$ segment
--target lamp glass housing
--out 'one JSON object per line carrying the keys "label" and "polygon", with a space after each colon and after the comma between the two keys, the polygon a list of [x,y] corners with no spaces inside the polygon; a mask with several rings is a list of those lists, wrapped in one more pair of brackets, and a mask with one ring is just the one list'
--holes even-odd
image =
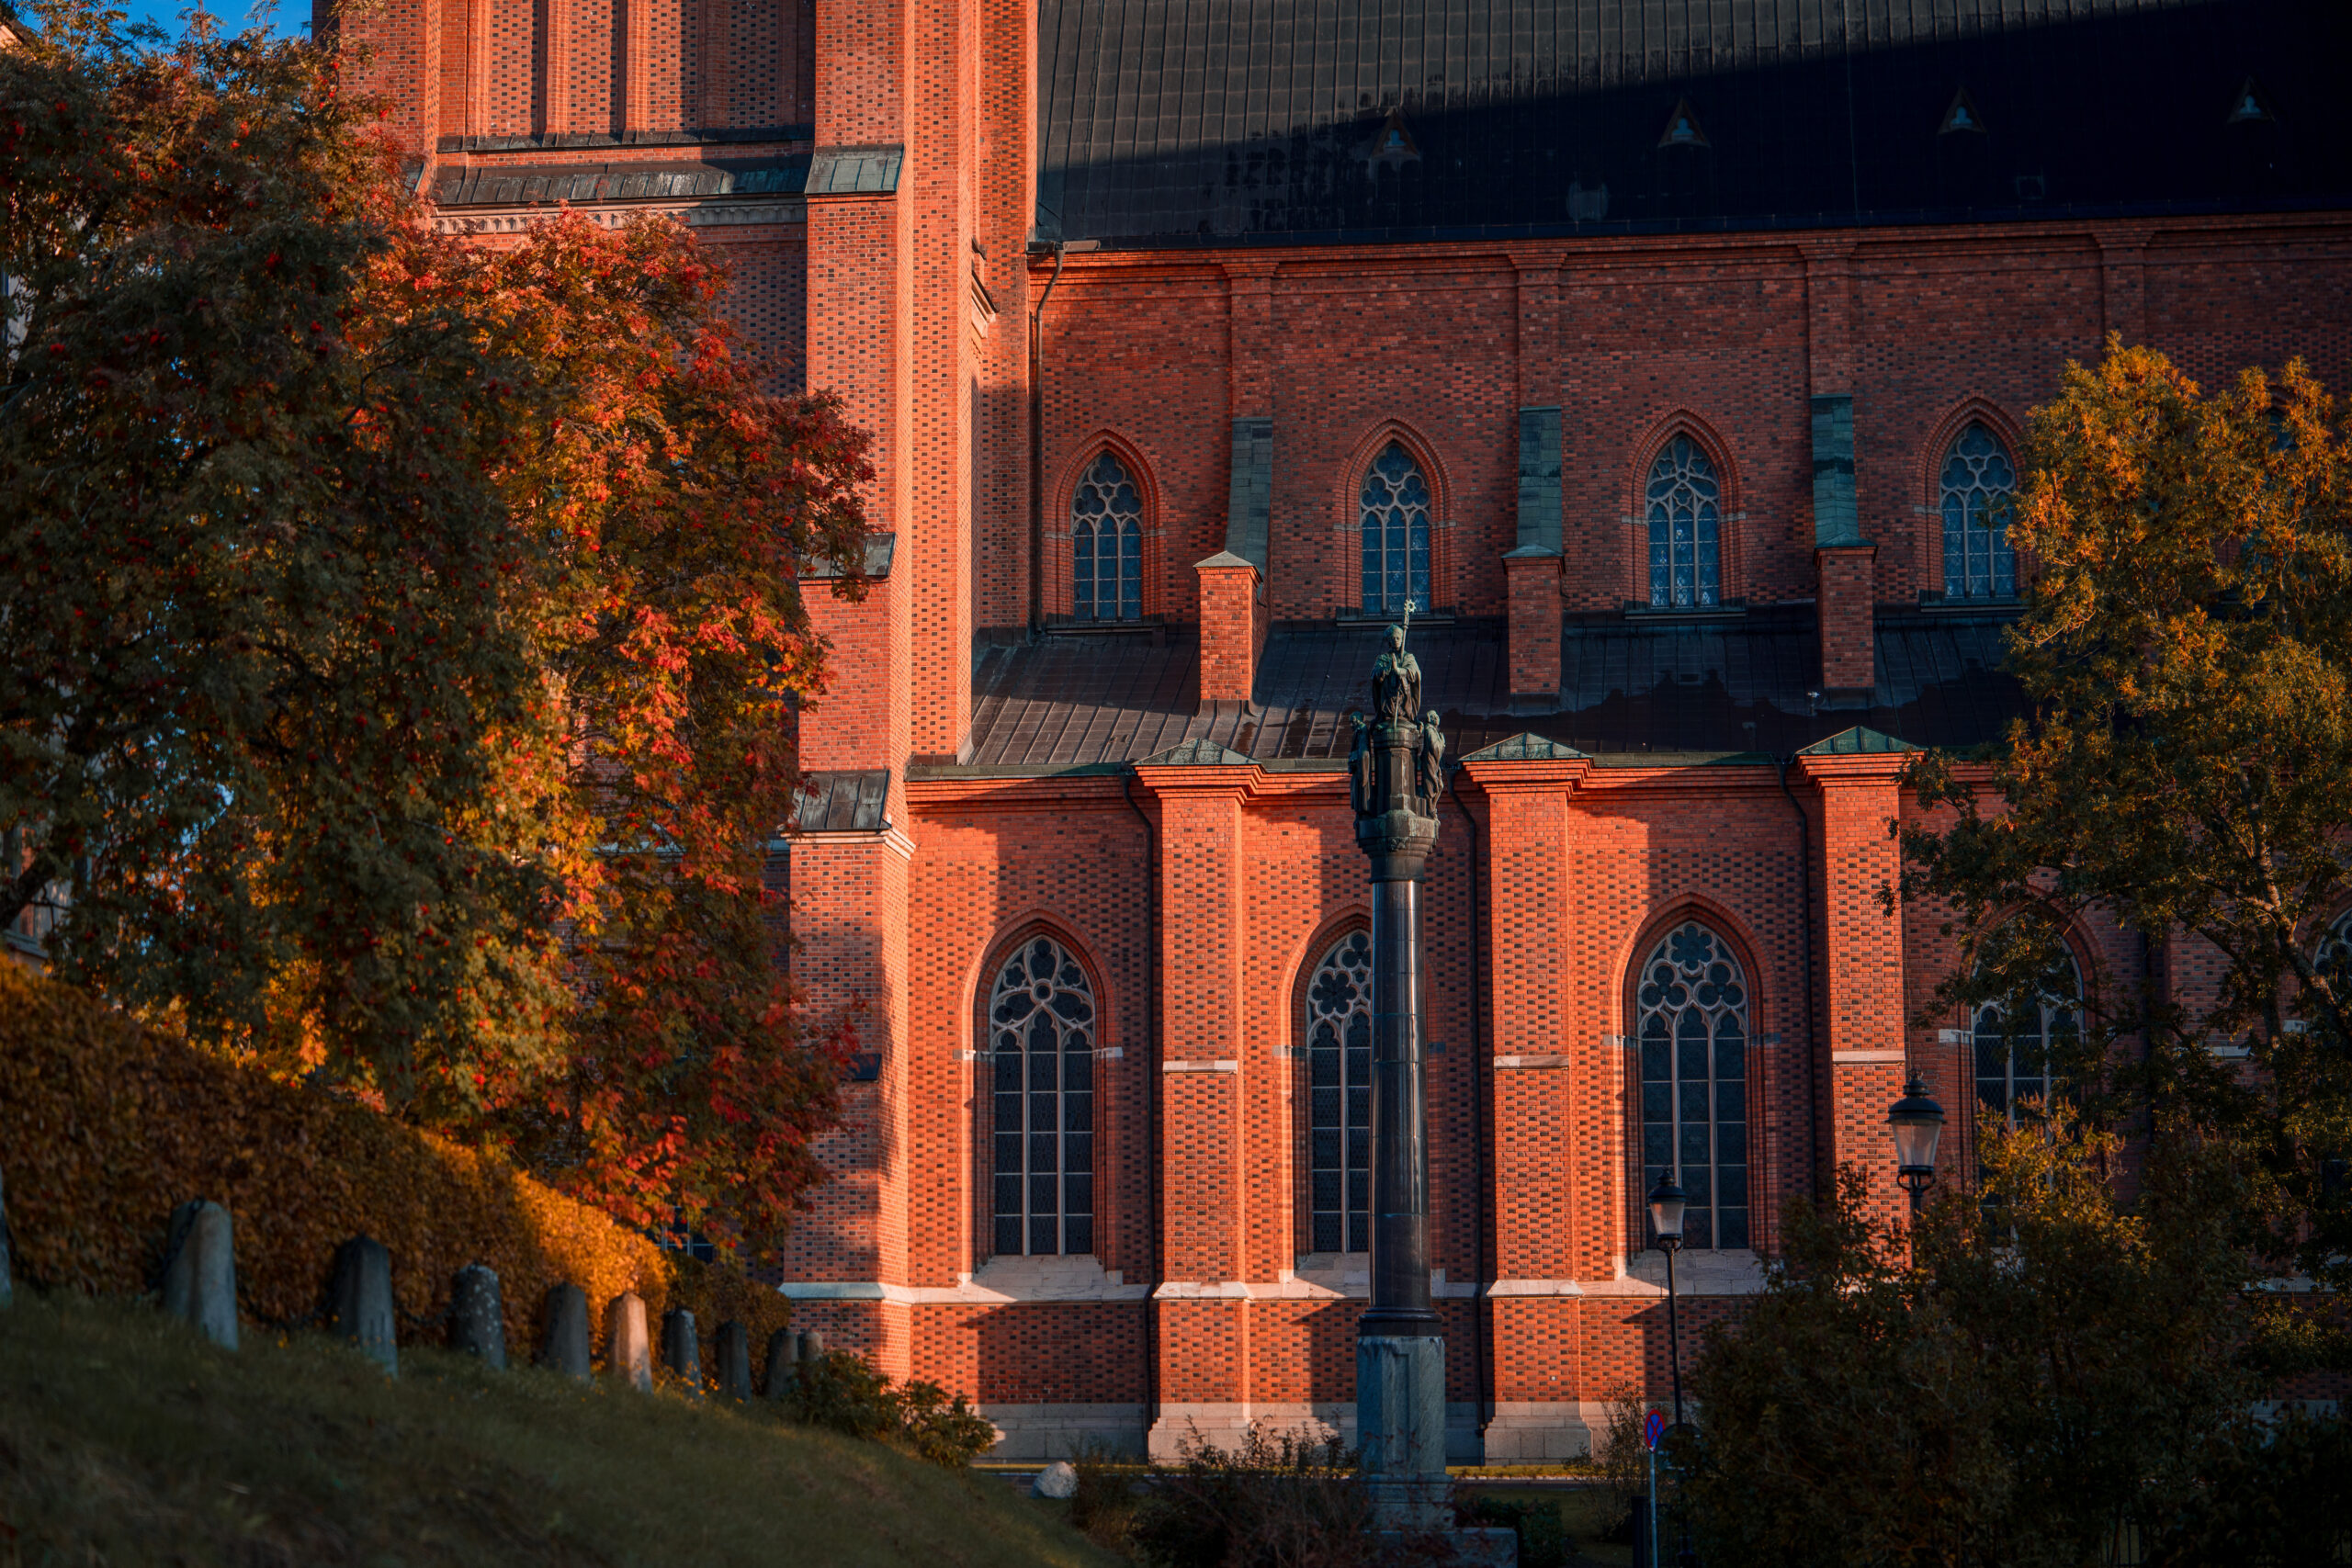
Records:
{"label": "lamp glass housing", "polygon": [[1939,1104],[1928,1096],[1919,1077],[1912,1075],[1904,1096],[1892,1106],[1888,1119],[1895,1143],[1898,1169],[1905,1172],[1932,1172],[1946,1117]]}
{"label": "lamp glass housing", "polygon": [[1659,1245],[1669,1247],[1679,1244],[1683,1227],[1683,1218],[1688,1200],[1684,1191],[1669,1174],[1661,1178],[1647,1198],[1653,1231]]}

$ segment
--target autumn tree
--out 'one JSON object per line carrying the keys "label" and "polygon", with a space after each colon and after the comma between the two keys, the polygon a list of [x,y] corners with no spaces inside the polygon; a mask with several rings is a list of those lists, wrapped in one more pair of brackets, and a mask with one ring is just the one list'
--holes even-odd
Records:
{"label": "autumn tree", "polygon": [[[2155,353],[2110,344],[2099,366],[2069,366],[2057,398],[2035,412],[2011,537],[2030,570],[2010,657],[2030,710],[1977,771],[1931,752],[1909,771],[1930,819],[1905,833],[1905,893],[1944,901],[1962,959],[1943,998],[2024,1007],[2062,968],[2060,924],[2092,912],[2154,943],[2182,940],[2212,983],[2177,983],[2162,998],[2110,983],[2063,1076],[2092,1113],[2159,1137],[2222,1141],[2245,1183],[2233,1247],[2248,1277],[2290,1273],[2352,1287],[2352,1198],[2338,1179],[2352,1145],[2352,979],[2323,945],[2324,927],[2352,900],[2352,719],[2346,704],[2352,679],[2352,437],[2341,408],[2297,362],[2208,392]],[[2265,1336],[2276,1368],[2346,1359],[2347,1341],[2327,1314],[2278,1312]],[[2250,1054],[2246,1073],[2211,1049],[2232,1044]]]}
{"label": "autumn tree", "polygon": [[43,0],[19,48],[0,54],[0,273],[8,280],[0,375],[0,607],[11,656],[0,671],[0,919],[45,900],[61,920],[47,941],[60,971],[217,1049],[345,1084],[400,1116],[514,1149],[556,1180],[636,1220],[702,1224],[721,1237],[771,1237],[813,1171],[805,1144],[830,1111],[837,1050],[812,1049],[783,982],[760,883],[761,850],[790,811],[795,705],[820,689],[822,656],[797,594],[799,571],[820,561],[860,591],[864,443],[825,399],[773,397],[720,313],[726,269],[674,223],[552,221],[505,250],[474,249],[434,232],[330,49],[195,26],[175,44],[132,35],[88,0]]}
{"label": "autumn tree", "polygon": [[1988,1130],[1981,1193],[1950,1194],[1911,1227],[1871,1220],[1864,1177],[1849,1166],[1830,1202],[1789,1204],[1783,1246],[1750,1313],[1708,1341],[1690,1379],[1702,1412],[1701,1452],[1687,1489],[1712,1561],[1827,1568],[1910,1568],[1981,1563],[2061,1568],[2103,1560],[2119,1529],[2137,1529],[2155,1562],[2202,1531],[2209,1480],[2240,1473],[2265,1437],[2249,1417],[2256,1385],[2232,1352],[2244,1321],[2237,1270],[2226,1247],[2233,1179],[2217,1151],[2177,1143],[2157,1152],[2133,1206],[2120,1205],[2109,1176],[2119,1139],[2082,1126],[2062,1104],[2048,1123]]}

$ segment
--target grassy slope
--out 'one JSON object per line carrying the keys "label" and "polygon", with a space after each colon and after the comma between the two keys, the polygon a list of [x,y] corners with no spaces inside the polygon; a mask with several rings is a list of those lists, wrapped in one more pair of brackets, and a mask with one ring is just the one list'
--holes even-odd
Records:
{"label": "grassy slope", "polygon": [[240,1353],[223,1353],[151,1309],[21,1292],[0,1317],[0,1568],[40,1563],[689,1564],[1106,1564],[1113,1561],[997,1481],[926,1465],[886,1449],[792,1426],[756,1407],[732,1407],[575,1383],[532,1369],[493,1374],[463,1357],[404,1349],[398,1382],[321,1336],[248,1337]]}

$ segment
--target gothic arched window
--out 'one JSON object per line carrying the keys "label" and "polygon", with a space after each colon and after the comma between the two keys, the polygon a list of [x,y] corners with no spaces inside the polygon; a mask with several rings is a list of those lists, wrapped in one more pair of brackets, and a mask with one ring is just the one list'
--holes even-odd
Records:
{"label": "gothic arched window", "polygon": [[1430,493],[1419,467],[1399,443],[1390,442],[1366,470],[1361,490],[1362,607],[1366,614],[1399,614],[1409,604],[1424,611],[1430,609]]}
{"label": "gothic arched window", "polygon": [[988,1018],[992,1101],[993,1250],[999,1254],[1087,1254],[1092,1251],[1093,1063],[1096,1008],[1085,971],[1059,943],[1040,935],[1024,942],[1006,960],[994,982]]}
{"label": "gothic arched window", "polygon": [[1678,435],[1666,446],[1654,463],[1646,485],[1650,603],[1653,607],[1684,608],[1714,605],[1720,602],[1720,482],[1706,453],[1688,436]]}
{"label": "gothic arched window", "polygon": [[1073,614],[1080,620],[1136,620],[1141,616],[1141,500],[1137,489],[1116,457],[1106,451],[1084,470],[1072,500]]}
{"label": "gothic arched window", "polygon": [[2015,562],[2007,534],[2008,502],[2016,488],[2016,472],[2008,454],[1997,438],[1982,423],[1970,423],[1954,441],[1944,460],[1940,476],[1940,507],[1943,529],[1945,593],[1947,598],[2008,597],[2016,592]]}
{"label": "gothic arched window", "polygon": [[1689,1197],[1682,1241],[1687,1248],[1743,1248],[1749,1246],[1746,1079],[1748,999],[1742,968],[1727,944],[1715,932],[1693,921],[1669,931],[1645,963],[1637,993],[1643,1129],[1643,1192],[1671,1170]]}
{"label": "gothic arched window", "polygon": [[2072,994],[2042,997],[2032,1010],[2013,1011],[2002,1003],[1987,1003],[1975,1010],[1972,1030],[1979,1113],[2015,1126],[2021,1100],[2045,1099],[2052,1087],[2050,1061],[2052,1046],[2079,1034],[2080,976],[2070,957],[2065,966],[2072,983],[2059,987]]}
{"label": "gothic arched window", "polygon": [[1311,1250],[1321,1252],[1368,1251],[1373,978],[1369,933],[1359,931],[1343,937],[1328,951],[1308,984],[1306,1002],[1309,1108]]}
{"label": "gothic arched window", "polygon": [[2315,953],[2316,967],[2328,980],[2332,987],[2341,991],[2352,978],[2352,909],[2348,909],[2333,922],[2319,941]]}

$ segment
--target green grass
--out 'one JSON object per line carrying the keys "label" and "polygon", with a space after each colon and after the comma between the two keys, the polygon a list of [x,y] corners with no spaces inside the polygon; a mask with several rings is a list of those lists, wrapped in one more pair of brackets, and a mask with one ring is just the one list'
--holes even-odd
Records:
{"label": "green grass", "polygon": [[248,1334],[241,1352],[224,1353],[148,1307],[20,1292],[0,1318],[0,1568],[96,1564],[557,1564],[1092,1565],[1114,1561],[992,1477],[932,1467],[886,1448],[792,1426],[765,1409],[581,1384],[531,1369],[492,1373],[465,1357],[404,1348],[398,1381],[322,1336]]}

